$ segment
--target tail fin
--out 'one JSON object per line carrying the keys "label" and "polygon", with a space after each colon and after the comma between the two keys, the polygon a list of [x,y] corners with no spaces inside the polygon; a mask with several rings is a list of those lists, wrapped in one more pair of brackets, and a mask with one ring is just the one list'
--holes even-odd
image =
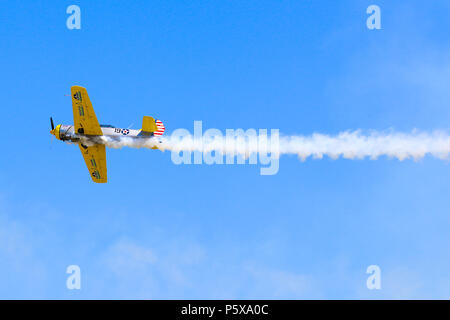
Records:
{"label": "tail fin", "polygon": [[162,136],[165,130],[165,128],[163,124],[160,120],[155,120],[153,117],[145,116],[144,115],[141,133],[143,135],[145,135]]}
{"label": "tail fin", "polygon": [[153,117],[145,116],[143,117],[142,128],[142,132],[145,133],[153,133],[157,131],[158,130],[157,126]]}

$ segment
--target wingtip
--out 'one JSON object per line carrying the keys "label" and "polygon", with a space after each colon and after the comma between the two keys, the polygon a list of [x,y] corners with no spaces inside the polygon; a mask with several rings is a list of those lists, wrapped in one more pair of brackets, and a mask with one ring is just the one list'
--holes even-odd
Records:
{"label": "wingtip", "polygon": [[74,85],[70,87],[72,88],[70,89],[74,90],[78,90],[82,89],[86,90],[86,88],[78,85]]}

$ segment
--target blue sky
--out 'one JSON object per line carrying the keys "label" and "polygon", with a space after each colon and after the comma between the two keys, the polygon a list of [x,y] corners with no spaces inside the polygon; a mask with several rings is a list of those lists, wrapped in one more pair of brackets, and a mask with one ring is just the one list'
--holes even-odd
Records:
{"label": "blue sky", "polygon": [[[449,5],[447,1],[301,1],[34,1],[2,1],[0,7],[2,126],[3,131],[0,182],[0,298],[36,298],[77,299],[108,298],[188,299],[369,298],[450,298],[450,237],[449,162],[427,157],[419,161],[382,158],[375,160],[299,160],[295,157],[282,156],[278,175],[262,176],[255,165],[173,165],[169,153],[143,149],[107,150],[109,184],[93,184],[77,147],[50,139],[49,115],[58,123],[72,123],[70,85],[86,86],[100,122],[138,129],[145,114],[162,119],[168,134],[179,127],[192,130],[193,120],[202,120],[204,128],[277,128],[284,134],[337,133],[344,130],[367,129],[402,131],[448,129],[450,121],[448,80],[450,76]],[[382,271],[382,290],[366,289],[366,267],[376,263]],[[66,289],[66,267],[73,264],[81,266],[82,290]],[[366,8],[372,4],[380,5],[382,30],[366,29]],[[81,7],[81,30],[66,29],[66,8],[73,3]]]}

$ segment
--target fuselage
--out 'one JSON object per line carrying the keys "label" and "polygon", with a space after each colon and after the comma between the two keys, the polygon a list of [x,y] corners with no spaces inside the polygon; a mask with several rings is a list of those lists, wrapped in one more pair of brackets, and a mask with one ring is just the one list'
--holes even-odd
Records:
{"label": "fuselage", "polygon": [[[85,141],[86,140],[94,142],[97,136],[91,136],[80,133],[75,132],[75,129],[73,125],[65,125],[61,124],[56,126],[56,128],[50,133],[54,134],[57,139],[64,141],[76,143]],[[123,137],[138,138],[150,138],[155,135],[152,133],[144,132],[141,130],[129,129],[117,128],[113,126],[109,125],[101,125],[101,130],[104,136],[115,138]]]}

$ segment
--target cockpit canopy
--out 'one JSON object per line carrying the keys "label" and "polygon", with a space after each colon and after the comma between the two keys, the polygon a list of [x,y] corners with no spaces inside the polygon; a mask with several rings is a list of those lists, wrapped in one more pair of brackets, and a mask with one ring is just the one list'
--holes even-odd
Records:
{"label": "cockpit canopy", "polygon": [[100,127],[105,128],[115,128],[115,126],[108,124],[100,124]]}

